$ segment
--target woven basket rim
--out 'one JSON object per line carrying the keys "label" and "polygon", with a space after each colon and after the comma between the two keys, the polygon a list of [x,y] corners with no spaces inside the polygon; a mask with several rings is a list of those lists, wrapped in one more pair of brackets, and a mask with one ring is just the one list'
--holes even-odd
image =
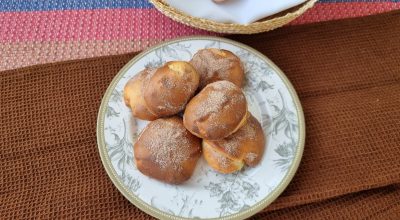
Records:
{"label": "woven basket rim", "polygon": [[155,7],[160,12],[174,20],[193,27],[215,32],[224,33],[232,33],[247,34],[258,33],[268,31],[282,26],[290,22],[302,14],[314,5],[318,0],[308,0],[298,6],[297,10],[290,11],[283,15],[260,21],[258,21],[248,24],[224,23],[218,22],[203,18],[194,17],[168,5],[164,0],[149,0]]}

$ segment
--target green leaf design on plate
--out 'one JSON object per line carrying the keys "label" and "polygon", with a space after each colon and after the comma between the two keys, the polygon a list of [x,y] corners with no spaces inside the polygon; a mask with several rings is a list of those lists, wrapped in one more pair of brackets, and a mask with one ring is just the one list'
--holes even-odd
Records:
{"label": "green leaf design on plate", "polygon": [[115,110],[115,109],[110,106],[109,105],[106,109],[106,117],[118,117],[120,113]]}
{"label": "green leaf design on plate", "polygon": [[205,189],[209,190],[210,197],[218,197],[219,207],[216,208],[220,216],[224,216],[233,213],[235,213],[248,207],[246,202],[253,201],[258,195],[260,187],[257,183],[252,183],[246,180],[245,181],[245,176],[240,173],[237,173],[229,175],[222,175],[223,178],[218,178],[219,182],[211,182],[205,186]]}
{"label": "green leaf design on plate", "polygon": [[278,147],[274,150],[281,158],[274,160],[276,166],[280,168],[282,172],[283,171],[287,171],[291,164],[294,158],[295,152],[295,144],[291,142],[292,143],[288,143],[284,142],[283,144],[278,145]]}
{"label": "green leaf design on plate", "polygon": [[122,137],[119,137],[117,134],[113,133],[112,134],[117,142],[113,145],[107,144],[108,146],[110,159],[114,161],[117,161],[117,165],[118,169],[122,172],[121,176],[122,180],[125,180],[126,174],[126,170],[127,166],[130,166],[135,167],[133,161],[133,146],[130,142],[127,137],[126,127],[126,123],[124,119],[123,121],[123,130],[124,132]]}
{"label": "green leaf design on plate", "polygon": [[275,111],[279,112],[277,115],[272,118],[271,125],[273,133],[273,134],[277,135],[280,130],[284,130],[284,132],[285,136],[289,138],[292,142],[295,142],[294,138],[295,138],[293,134],[296,133],[298,125],[297,119],[295,114],[288,108],[283,97],[282,93],[278,89],[278,93],[282,103],[282,107],[281,109],[276,105],[272,105],[272,107]]}
{"label": "green leaf design on plate", "polygon": [[122,92],[118,91],[119,90],[114,89],[111,94],[110,99],[111,102],[118,102],[122,99],[120,98],[123,98]]}

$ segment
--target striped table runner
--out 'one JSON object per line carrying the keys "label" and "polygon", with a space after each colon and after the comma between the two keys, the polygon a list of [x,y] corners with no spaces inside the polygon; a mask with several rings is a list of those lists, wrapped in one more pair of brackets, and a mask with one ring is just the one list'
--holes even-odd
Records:
{"label": "striped table runner", "polygon": [[[215,34],[182,25],[164,16],[155,9],[145,0],[114,0],[92,1],[70,0],[8,0],[0,2],[0,70],[10,69],[42,63],[81,58],[124,53],[143,49],[161,41],[181,36],[194,35],[213,35]],[[400,9],[400,0],[382,1],[365,0],[361,1],[341,0],[321,0],[316,6],[294,21],[292,25],[351,17],[363,16],[392,10]]]}

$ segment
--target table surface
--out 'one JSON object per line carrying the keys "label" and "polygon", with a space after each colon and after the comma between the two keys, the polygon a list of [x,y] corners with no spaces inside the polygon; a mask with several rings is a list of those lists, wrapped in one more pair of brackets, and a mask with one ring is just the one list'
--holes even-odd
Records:
{"label": "table surface", "polygon": [[[13,0],[0,2],[0,70],[4,70],[50,62],[99,56],[126,53],[141,50],[164,40],[182,36],[195,35],[216,35],[209,32],[192,28],[173,21],[159,13],[151,4],[144,0],[110,0],[86,2],[78,0]],[[320,0],[315,6],[289,25],[295,25],[343,18],[363,16],[400,9],[400,0],[381,1],[377,0]]]}

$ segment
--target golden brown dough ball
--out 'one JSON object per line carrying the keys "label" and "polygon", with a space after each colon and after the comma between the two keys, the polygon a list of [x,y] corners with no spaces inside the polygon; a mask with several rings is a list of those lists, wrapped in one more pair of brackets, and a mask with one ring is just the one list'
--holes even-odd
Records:
{"label": "golden brown dough ball", "polygon": [[208,84],[220,80],[225,80],[229,81],[233,83],[239,87],[242,87],[245,79],[245,75],[243,67],[239,58],[234,54],[228,50],[212,48],[208,48],[200,50],[195,54],[190,62],[193,65],[200,75],[200,88],[204,87]]}
{"label": "golden brown dough ball", "polygon": [[194,94],[198,87],[199,83],[199,75],[190,63],[182,61],[172,61],[165,63],[165,65],[159,68],[145,80],[143,89],[144,99],[149,110],[154,114],[163,117],[170,116],[178,113],[184,109],[186,104]]}
{"label": "golden brown dough ball", "polygon": [[148,121],[154,120],[158,118],[158,116],[150,112],[146,106],[145,99],[144,101],[142,90],[143,83],[145,78],[154,70],[148,69],[144,69],[133,77],[128,81],[124,88],[124,100],[126,105],[131,109],[133,116],[140,119],[145,120],[150,120]]}
{"label": "golden brown dough ball", "polygon": [[192,133],[199,137],[206,139],[213,140],[225,138],[237,130],[244,125],[248,116],[247,111],[247,104],[245,96],[240,88],[228,81],[218,81],[208,85],[189,102],[184,113],[183,119],[185,127]]}
{"label": "golden brown dough ball", "polygon": [[182,183],[190,178],[196,166],[197,161],[201,155],[201,140],[187,131],[183,125],[181,118],[175,116],[170,118],[161,118],[149,123],[142,132],[134,145],[134,155],[137,167],[143,174],[167,183],[178,184]]}
{"label": "golden brown dough ball", "polygon": [[203,154],[208,164],[214,169],[225,174],[234,172],[240,170],[245,165],[253,167],[259,163],[264,153],[266,140],[260,123],[252,115],[248,119],[246,124],[233,134],[224,139],[218,140],[203,140]]}

